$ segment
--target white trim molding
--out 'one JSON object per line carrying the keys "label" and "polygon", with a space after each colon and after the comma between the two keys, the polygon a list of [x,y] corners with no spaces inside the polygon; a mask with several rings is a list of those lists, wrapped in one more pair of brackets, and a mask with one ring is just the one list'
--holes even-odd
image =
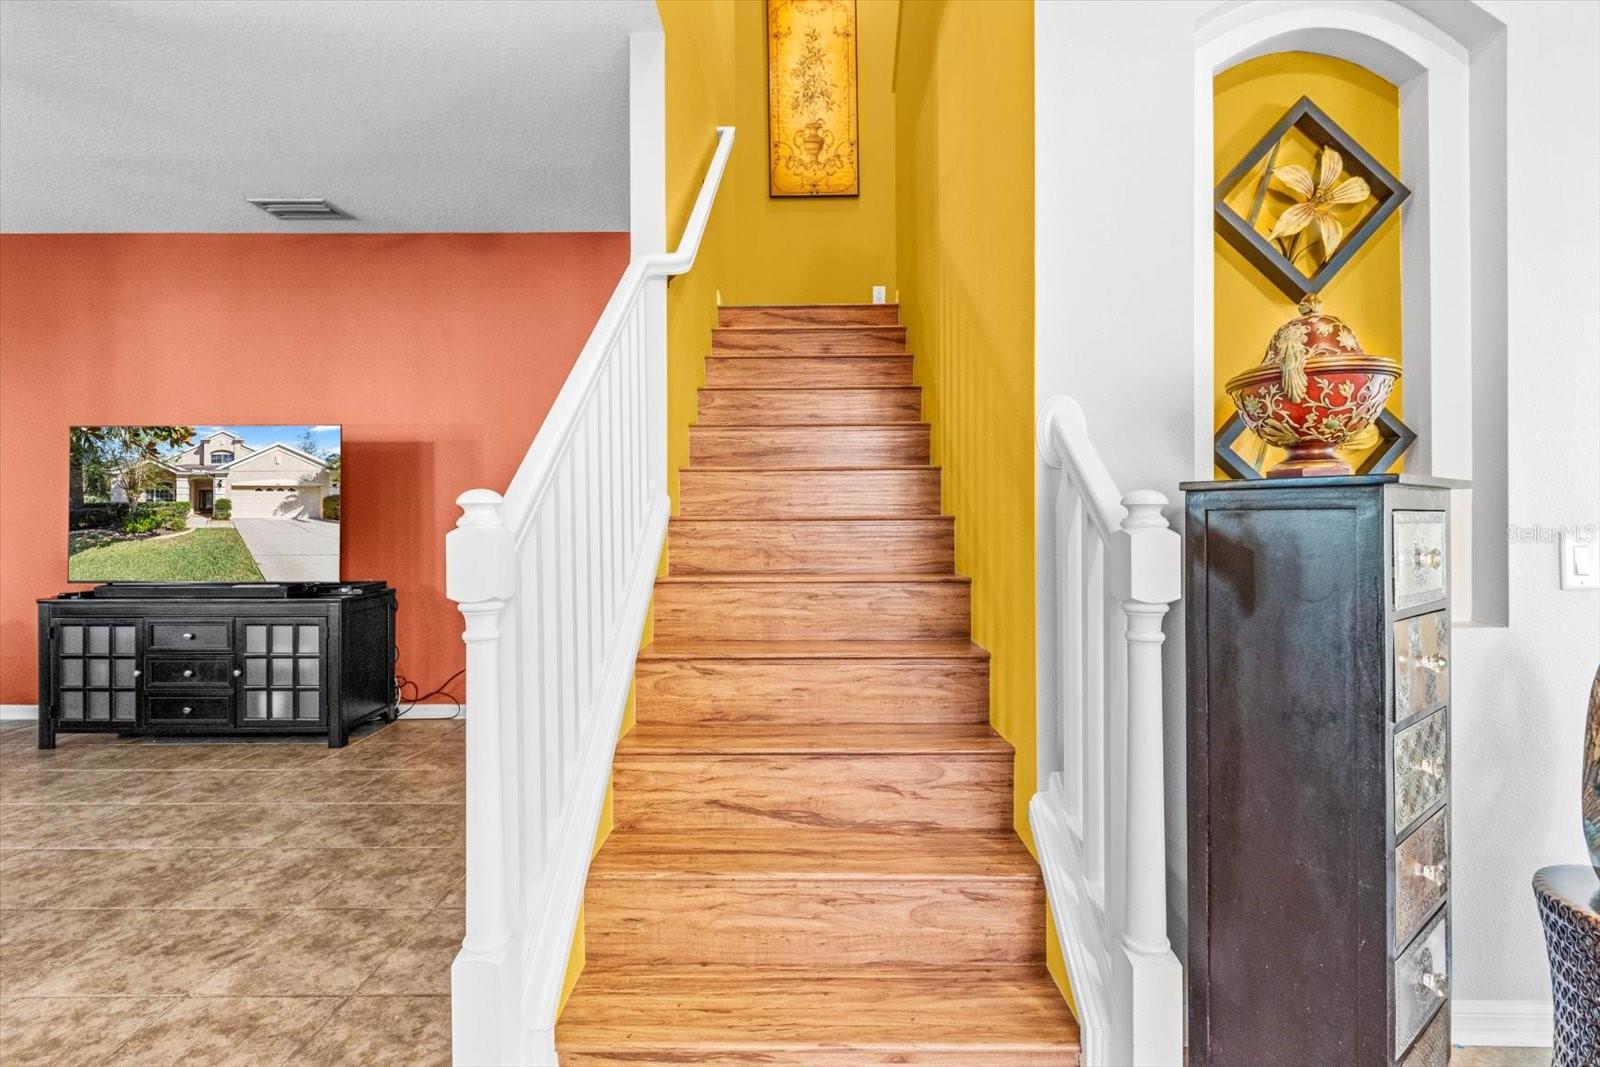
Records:
{"label": "white trim molding", "polygon": [[1552,1003],[1535,1001],[1455,1000],[1452,1004],[1452,1042],[1458,1046],[1509,1047],[1552,1047],[1554,1027]]}
{"label": "white trim molding", "polygon": [[38,704],[0,704],[0,721],[23,721],[38,720]]}
{"label": "white trim molding", "polygon": [[1049,590],[1053,627],[1040,640],[1039,659],[1049,661],[1056,688],[1042,696],[1038,709],[1038,792],[1029,804],[1029,816],[1078,1012],[1085,1067],[1176,1067],[1183,1062],[1184,1007],[1183,971],[1169,943],[1163,795],[1163,621],[1181,594],[1181,539],[1161,514],[1167,498],[1151,489],[1120,494],[1089,438],[1083,411],[1073,399],[1058,395],[1045,405],[1038,419],[1038,446],[1045,464],[1058,470],[1050,554],[1040,553],[1040,590]]}

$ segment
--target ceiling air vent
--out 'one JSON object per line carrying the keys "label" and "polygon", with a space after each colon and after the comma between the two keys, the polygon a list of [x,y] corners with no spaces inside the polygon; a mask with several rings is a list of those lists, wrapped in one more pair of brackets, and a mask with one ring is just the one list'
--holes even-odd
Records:
{"label": "ceiling air vent", "polygon": [[251,203],[281,221],[313,221],[355,219],[355,217],[322,198],[247,198],[247,202]]}

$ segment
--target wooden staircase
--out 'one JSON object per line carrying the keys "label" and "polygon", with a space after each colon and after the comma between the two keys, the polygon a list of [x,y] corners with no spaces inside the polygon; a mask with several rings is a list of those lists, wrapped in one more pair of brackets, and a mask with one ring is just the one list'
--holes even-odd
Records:
{"label": "wooden staircase", "polygon": [[556,1029],[562,1064],[784,1064],[831,1067],[889,1063],[962,1067],[1077,1065],[1079,1031],[1044,966],[1044,898],[1037,867],[1013,831],[1012,749],[988,727],[988,655],[970,640],[969,581],[954,573],[954,520],[940,514],[940,484],[894,305],[721,308],[669,542],[669,573],[655,586],[655,639],[637,661],[637,727],[619,744],[613,778],[615,829],[591,867],[586,894],[587,965]]}

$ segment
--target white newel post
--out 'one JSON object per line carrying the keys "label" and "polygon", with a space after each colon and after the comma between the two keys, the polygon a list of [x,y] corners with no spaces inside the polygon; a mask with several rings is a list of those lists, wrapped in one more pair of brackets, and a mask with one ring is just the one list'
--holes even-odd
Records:
{"label": "white newel post", "polygon": [[466,650],[466,928],[462,949],[452,967],[452,995],[454,1063],[490,1066],[517,1063],[517,1000],[520,984],[518,953],[514,952],[508,918],[505,813],[510,801],[502,771],[502,747],[509,711],[501,684],[501,620],[516,589],[514,536],[502,521],[500,494],[480,488],[462,494],[456,501],[464,512],[446,538],[447,593],[463,613]]}
{"label": "white newel post", "polygon": [[1122,501],[1127,513],[1121,525],[1122,550],[1127,552],[1128,598],[1123,601],[1127,648],[1126,909],[1119,966],[1126,966],[1131,1046],[1124,1062],[1137,1065],[1178,1065],[1182,1063],[1182,969],[1171,953],[1167,932],[1163,749],[1162,670],[1163,622],[1171,604],[1180,598],[1181,537],[1171,529],[1160,511],[1168,502],[1160,492],[1141,490],[1128,493]]}

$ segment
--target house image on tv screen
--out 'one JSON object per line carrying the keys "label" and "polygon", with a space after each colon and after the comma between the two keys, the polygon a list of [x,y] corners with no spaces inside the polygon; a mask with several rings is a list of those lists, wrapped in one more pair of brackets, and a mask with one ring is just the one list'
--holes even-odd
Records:
{"label": "house image on tv screen", "polygon": [[[323,497],[336,492],[327,461],[280,442],[253,449],[242,436],[222,429],[197,440],[193,446],[169,459],[149,461],[156,470],[152,482],[140,487],[140,499],[155,502],[183,501],[198,515],[211,515],[217,498],[230,498],[232,518],[321,519]],[[120,483],[112,484],[112,501],[127,501],[127,493]]]}
{"label": "house image on tv screen", "polygon": [[335,581],[339,579],[340,439],[338,426],[124,426],[73,428],[69,513],[69,579],[75,581]]}

